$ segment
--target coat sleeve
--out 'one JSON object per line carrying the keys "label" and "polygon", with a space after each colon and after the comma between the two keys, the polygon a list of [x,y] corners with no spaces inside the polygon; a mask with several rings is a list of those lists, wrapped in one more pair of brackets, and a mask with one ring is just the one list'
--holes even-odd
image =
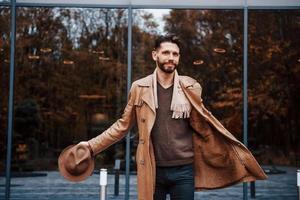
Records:
{"label": "coat sleeve", "polygon": [[128,100],[128,102],[125,108],[121,117],[113,124],[106,130],[99,135],[94,138],[90,139],[88,142],[92,150],[94,156],[95,155],[96,155],[110,146],[123,138],[128,132],[134,124],[136,120],[135,108],[134,103],[133,104],[136,94],[136,86],[132,85],[129,95]]}

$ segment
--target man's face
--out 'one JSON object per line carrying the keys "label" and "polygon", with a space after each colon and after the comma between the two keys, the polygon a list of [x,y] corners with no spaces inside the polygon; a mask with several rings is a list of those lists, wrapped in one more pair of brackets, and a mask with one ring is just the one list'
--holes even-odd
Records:
{"label": "man's face", "polygon": [[178,66],[180,54],[179,53],[179,48],[177,45],[177,44],[169,42],[165,42],[161,43],[159,48],[152,52],[153,61],[154,59],[156,62],[157,67],[159,67],[163,72],[168,73],[173,73],[177,66]]}

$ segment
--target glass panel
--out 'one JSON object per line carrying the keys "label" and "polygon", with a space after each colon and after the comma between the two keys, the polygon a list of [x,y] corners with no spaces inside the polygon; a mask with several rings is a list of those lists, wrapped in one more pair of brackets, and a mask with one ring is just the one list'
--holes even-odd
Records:
{"label": "glass panel", "polygon": [[65,4],[63,5],[69,4],[73,4],[92,5],[129,5],[130,3],[130,1],[128,0],[110,0],[109,2],[104,0],[71,0],[73,1],[65,0],[47,0],[46,2],[42,0],[17,0],[17,3],[35,3],[39,4],[44,3],[57,5],[58,4]]}
{"label": "glass panel", "polygon": [[166,1],[154,0],[131,0],[131,4],[134,5],[151,5],[158,6],[156,5],[163,6],[180,6],[184,7],[191,6],[201,6],[205,7],[214,6],[243,6],[244,1],[242,0],[229,0],[225,1],[213,0],[207,1],[191,0],[187,0],[183,1],[179,0]]}
{"label": "glass panel", "polygon": [[0,0],[0,4],[2,2],[10,2],[10,0]]}
{"label": "glass panel", "polygon": [[299,144],[300,120],[300,108],[299,104],[300,96],[300,84],[299,80],[300,74],[300,56],[299,52],[300,46],[300,10],[275,10],[269,11],[251,10],[249,14],[249,86],[248,90],[249,98],[249,146],[260,163],[265,165],[265,170],[269,176],[269,180],[281,186],[279,190],[271,184],[268,184],[264,181],[257,182],[257,193],[263,195],[264,191],[268,191],[268,198],[293,199],[297,199],[296,174],[296,166],[299,167],[300,163],[300,148]]}
{"label": "glass panel", "polygon": [[0,175],[1,173],[0,180],[0,198],[4,196],[5,186],[4,188],[5,182],[5,168],[7,144],[7,119],[8,103],[9,85],[9,81],[10,47],[10,35],[9,37],[10,29],[10,9],[7,7],[0,7],[0,65],[0,104]]}
{"label": "glass panel", "polygon": [[[133,80],[136,80],[153,72],[155,64],[151,56],[151,52],[154,47],[154,40],[160,34],[172,33],[177,35],[182,42],[180,63],[178,69],[179,74],[188,75],[199,81],[203,88],[203,98],[206,106],[238,139],[242,140],[242,110],[243,106],[242,95],[243,45],[243,12],[238,10],[167,10],[161,9],[154,10],[138,9],[134,11],[133,38]],[[226,189],[226,195],[236,199],[242,199],[242,184]],[[224,190],[215,191],[196,194],[197,198],[207,197],[211,195],[224,193]]]}
{"label": "glass panel", "polygon": [[[210,6],[214,7],[219,6],[217,7],[224,6],[239,6],[239,7],[243,6],[244,2],[243,0],[229,0],[225,1],[215,0],[206,1],[192,0],[187,0],[183,1],[179,0],[166,1],[154,0],[112,0],[108,1],[102,0],[75,0],[71,1],[67,0],[47,0],[46,4],[84,4],[105,5],[131,5],[135,6],[136,5],[140,6],[143,5],[147,6],[151,5],[156,7],[159,6],[181,6],[185,7],[190,6],[206,6],[206,7]],[[18,3],[45,3],[45,1],[41,0],[17,0]]]}
{"label": "glass panel", "polygon": [[[15,100],[13,160],[12,169],[15,174],[24,178],[13,178],[12,183],[20,187],[13,187],[11,192],[14,199],[19,197],[31,199],[64,199],[73,198],[75,193],[77,199],[98,198],[99,193],[98,186],[98,175],[94,175],[87,181],[75,186],[61,177],[57,170],[57,160],[60,153],[67,146],[83,140],[87,140],[99,134],[113,123],[121,115],[127,99],[126,89],[127,65],[127,10],[121,9],[104,9],[30,8],[22,7],[17,9],[16,71],[15,84]],[[124,140],[102,153],[96,158],[96,169],[106,168],[111,172],[116,158],[124,159]]]}
{"label": "glass panel", "polygon": [[297,0],[274,0],[276,1],[272,0],[248,0],[247,2],[249,6],[269,6],[273,7],[278,6],[276,7],[283,6],[299,6],[300,4],[300,2]]}

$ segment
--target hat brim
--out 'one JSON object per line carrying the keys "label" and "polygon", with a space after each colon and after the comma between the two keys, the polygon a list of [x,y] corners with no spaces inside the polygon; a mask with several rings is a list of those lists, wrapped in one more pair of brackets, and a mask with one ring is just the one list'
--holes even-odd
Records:
{"label": "hat brim", "polygon": [[82,181],[86,179],[93,173],[95,164],[94,165],[94,160],[91,156],[90,159],[88,161],[88,169],[83,173],[77,176],[75,176],[71,174],[67,171],[65,167],[65,163],[64,161],[66,157],[66,156],[72,147],[76,146],[75,145],[71,145],[67,147],[66,147],[61,153],[58,160],[58,165],[60,173],[64,178],[70,181],[74,182],[78,182]]}

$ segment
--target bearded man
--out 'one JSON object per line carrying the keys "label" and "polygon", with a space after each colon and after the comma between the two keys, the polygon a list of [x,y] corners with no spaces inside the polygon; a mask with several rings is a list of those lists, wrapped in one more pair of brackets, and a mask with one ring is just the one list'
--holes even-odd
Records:
{"label": "bearded man", "polygon": [[91,140],[79,143],[81,145],[88,147],[94,156],[124,137],[135,123],[138,127],[139,141],[136,154],[138,190],[138,200],[165,200],[168,193],[172,200],[194,200],[194,191],[206,190],[226,187],[236,183],[253,181],[259,179],[265,179],[266,175],[248,149],[239,141],[207,110],[203,104],[201,95],[202,89],[199,83],[191,77],[178,75],[177,68],[180,57],[180,43],[176,36],[161,36],[156,41],[152,56],[156,68],[152,74],[133,83],[130,91],[129,98],[122,117],[104,132]]}

